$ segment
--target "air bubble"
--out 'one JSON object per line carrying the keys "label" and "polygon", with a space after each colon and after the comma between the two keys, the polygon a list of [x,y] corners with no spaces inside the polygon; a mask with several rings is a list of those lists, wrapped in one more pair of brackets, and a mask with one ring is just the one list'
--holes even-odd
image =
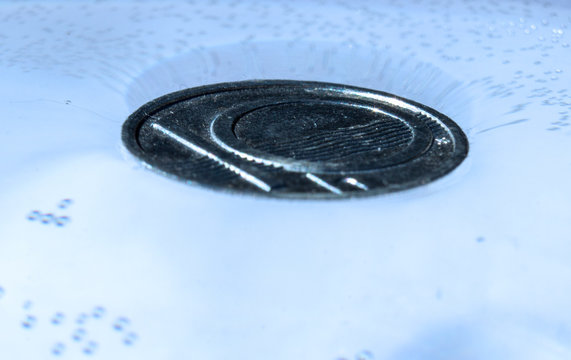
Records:
{"label": "air bubble", "polygon": [[51,320],[51,323],[54,325],[60,325],[64,320],[65,319],[65,315],[63,313],[59,312],[55,314],[54,315]]}
{"label": "air bubble", "polygon": [[95,307],[92,313],[92,316],[95,318],[99,319],[103,317],[105,315],[106,311],[103,307],[99,306],[98,306],[96,307]]}
{"label": "air bubble", "polygon": [[65,100],[65,104],[68,105],[70,105],[71,104],[71,100]]}
{"label": "air bubble", "polygon": [[81,328],[77,329],[76,329],[72,335],[72,340],[76,342],[80,342],[83,340],[87,333],[85,329]]}
{"label": "air bubble", "polygon": [[59,208],[64,209],[68,208],[74,202],[70,199],[66,199],[68,198],[61,200],[59,204],[58,205]]}
{"label": "air bubble", "polygon": [[32,306],[33,305],[32,301],[28,300],[27,300],[22,304],[22,308],[25,310],[29,310]]}
{"label": "air bubble", "polygon": [[69,217],[65,216],[59,216],[61,217],[56,217],[55,220],[56,225],[62,227],[60,226],[65,226],[66,224],[70,222],[70,221]]}
{"label": "air bubble", "polygon": [[115,330],[119,331],[123,331],[130,323],[129,319],[128,319],[124,317],[120,317],[114,322],[113,327]]}
{"label": "air bubble", "polygon": [[43,224],[47,224],[52,222],[54,219],[54,215],[50,213],[46,213],[46,214],[41,215],[40,219]]}
{"label": "air bubble", "polygon": [[362,351],[355,356],[355,360],[373,360],[374,358],[373,353],[367,350],[363,350],[365,351]]}
{"label": "air bubble", "polygon": [[129,346],[133,345],[136,340],[138,339],[138,335],[136,333],[132,332],[130,332],[123,338],[123,342],[124,344]]}
{"label": "air bubble", "polygon": [[98,343],[94,341],[89,341],[87,345],[83,348],[83,352],[87,355],[91,355],[94,354],[98,347]]}
{"label": "air bubble", "polygon": [[34,327],[35,326],[37,322],[37,318],[35,316],[31,315],[27,315],[25,319],[22,322],[22,327],[26,329],[30,329]]}
{"label": "air bubble", "polygon": [[36,220],[42,215],[40,211],[34,210],[28,214],[27,219],[31,221],[35,221]]}
{"label": "air bubble", "polygon": [[65,344],[61,343],[56,343],[52,348],[52,354],[58,356],[62,355],[66,349]]}
{"label": "air bubble", "polygon": [[3,287],[0,287],[0,299],[5,295],[5,291]]}
{"label": "air bubble", "polygon": [[79,314],[76,320],[76,323],[80,325],[85,324],[86,320],[88,319],[88,315],[84,313],[80,313],[82,314]]}

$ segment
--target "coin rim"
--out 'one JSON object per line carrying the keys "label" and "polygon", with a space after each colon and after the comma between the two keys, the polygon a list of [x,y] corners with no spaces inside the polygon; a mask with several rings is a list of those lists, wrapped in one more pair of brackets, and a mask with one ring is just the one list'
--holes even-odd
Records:
{"label": "coin rim", "polygon": [[[225,82],[206,85],[185,89],[166,94],[152,100],[142,105],[127,118],[122,127],[121,138],[124,145],[144,166],[167,177],[189,184],[196,184],[204,188],[236,194],[237,193],[250,196],[260,196],[266,198],[281,198],[314,200],[325,199],[340,199],[370,196],[412,189],[432,182],[445,176],[457,168],[466,158],[469,152],[469,143],[467,137],[458,124],[445,115],[427,106],[406,98],[382,91],[336,83],[277,79],[266,79],[264,80],[249,80],[233,82]],[[222,90],[226,92],[243,88],[268,88],[282,85],[294,85],[306,87],[328,87],[341,88],[363,93],[367,93],[404,102],[425,111],[439,120],[451,134],[454,142],[454,149],[446,161],[430,173],[420,179],[417,178],[413,181],[381,187],[359,192],[345,192],[341,195],[328,193],[266,193],[242,190],[212,185],[198,181],[185,178],[161,169],[160,164],[153,164],[153,155],[143,150],[139,141],[139,129],[151,115],[182,101],[199,96],[203,96],[217,93]]]}

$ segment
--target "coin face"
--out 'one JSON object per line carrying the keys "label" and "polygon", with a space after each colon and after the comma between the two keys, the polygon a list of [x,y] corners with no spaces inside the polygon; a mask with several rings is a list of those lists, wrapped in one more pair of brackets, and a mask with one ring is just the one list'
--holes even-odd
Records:
{"label": "coin face", "polygon": [[277,80],[265,80],[216,84],[184,90],[163,96],[144,105],[132,114],[123,125],[122,138],[127,148],[152,169],[179,179],[213,188],[276,197],[317,198],[335,198],[370,195],[402,190],[428,183],[452,171],[467,156],[468,144],[465,134],[451,119],[426,106],[384,92],[330,83]]}

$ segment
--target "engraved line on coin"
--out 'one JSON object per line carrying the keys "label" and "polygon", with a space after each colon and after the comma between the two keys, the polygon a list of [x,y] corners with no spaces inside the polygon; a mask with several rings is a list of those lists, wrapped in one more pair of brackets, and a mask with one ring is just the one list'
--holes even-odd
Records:
{"label": "engraved line on coin", "polygon": [[184,138],[157,123],[153,123],[151,127],[159,131],[170,138],[178,142],[193,151],[212,160],[238,175],[245,180],[253,185],[266,192],[270,192],[272,187],[260,179],[236,166],[225,161],[208,151],[196,145]]}
{"label": "engraved line on coin", "polygon": [[356,187],[360,189],[365,191],[369,190],[369,187],[367,185],[360,182],[356,179],[351,177],[349,177],[342,180],[346,183]]}
{"label": "engraved line on coin", "polygon": [[[214,129],[215,125],[221,114],[217,114],[212,120],[210,124],[210,135],[213,141],[219,146],[225,150],[243,159],[268,166],[272,166],[276,168],[282,168],[289,171],[301,172],[305,169],[304,165],[300,166],[298,161],[291,161],[291,163],[285,159],[282,161],[278,162],[266,159],[238,150],[227,144],[218,137]],[[348,105],[369,110],[373,112],[385,115],[402,122],[402,124],[408,127],[412,132],[412,129],[410,125],[394,114],[375,107],[353,104],[348,104]],[[433,116],[427,113],[428,116]],[[276,105],[273,104],[269,106]]]}
{"label": "engraved line on coin", "polygon": [[322,179],[310,173],[306,173],[306,177],[313,182],[319,186],[329,191],[338,195],[340,195],[344,193],[339,189],[333,186]]}
{"label": "engraved line on coin", "polygon": [[[354,96],[363,97],[373,99],[383,103],[406,109],[408,110],[428,117],[439,125],[448,135],[451,139],[455,147],[456,143],[454,136],[448,127],[439,119],[430,113],[416,106],[407,103],[401,100],[377,94],[366,93],[348,89],[338,89],[332,88],[328,91],[333,91]],[[306,91],[311,92],[316,92],[312,89],[306,89]]]}
{"label": "engraved line on coin", "polygon": [[[339,132],[333,135],[330,133],[321,134],[319,139],[312,136],[306,136],[286,141],[279,143],[275,143],[270,140],[256,144],[257,149],[279,155],[285,157],[292,156],[287,153],[296,148],[295,153],[298,158],[312,158],[312,161],[328,160],[333,156],[337,159],[352,157],[359,154],[365,154],[375,150],[379,151],[394,147],[401,147],[408,144],[413,136],[409,124],[401,123],[383,127],[379,121],[363,126],[355,126],[347,129],[343,132]],[[367,139],[363,141],[354,141],[354,138]]]}
{"label": "engraved line on coin", "polygon": [[210,135],[212,139],[219,146],[223,149],[239,157],[250,161],[268,166],[272,166],[276,168],[286,168],[283,163],[277,162],[256,157],[244,152],[239,151],[229,146],[220,139],[217,136],[214,130],[214,125],[221,114],[217,114],[210,123]]}

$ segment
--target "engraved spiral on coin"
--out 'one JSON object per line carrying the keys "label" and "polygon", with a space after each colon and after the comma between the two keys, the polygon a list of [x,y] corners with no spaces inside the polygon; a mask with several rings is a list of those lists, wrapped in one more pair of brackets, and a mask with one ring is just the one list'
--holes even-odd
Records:
{"label": "engraved spiral on coin", "polygon": [[450,172],[464,160],[468,151],[467,138],[457,124],[447,117],[428,107],[384,92],[330,83],[277,80],[264,80],[216,84],[183,90],[163,96],[144,105],[132,114],[123,125],[122,138],[126,147],[152,169],[179,179],[213,188],[278,197],[317,198],[333,198],[369,195],[402,190],[428,183]]}

